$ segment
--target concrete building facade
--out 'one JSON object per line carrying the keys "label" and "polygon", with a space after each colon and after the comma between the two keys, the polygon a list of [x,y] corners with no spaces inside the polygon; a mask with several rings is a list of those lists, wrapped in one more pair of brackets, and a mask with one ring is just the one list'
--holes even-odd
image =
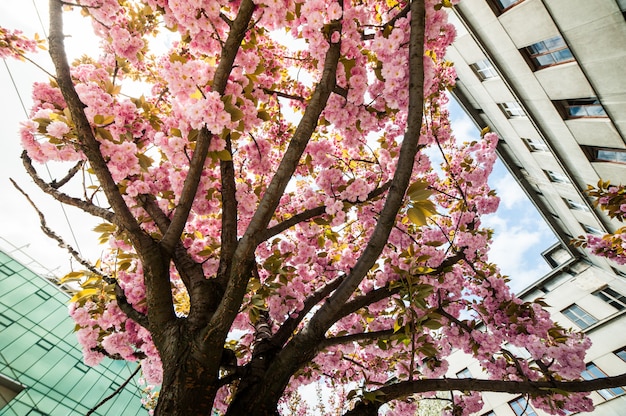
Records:
{"label": "concrete building facade", "polygon": [[[450,14],[459,36],[448,54],[458,73],[458,85],[453,93],[480,129],[488,127],[500,135],[498,150],[500,157],[555,233],[559,242],[545,251],[543,255],[553,270],[519,294],[525,301],[542,297],[549,305],[553,318],[565,327],[584,331],[594,344],[586,356],[587,370],[582,376],[589,378],[626,373],[626,268],[569,244],[578,235],[611,233],[624,224],[611,220],[594,205],[585,193],[588,184],[594,185],[601,179],[617,184],[626,182],[626,0],[462,0]],[[544,415],[527,403],[526,398],[502,394],[485,394],[484,416]],[[618,416],[626,413],[626,389],[618,388],[591,393],[597,408],[593,415]],[[477,364],[458,353],[451,361],[449,376],[470,376],[483,378]]]}

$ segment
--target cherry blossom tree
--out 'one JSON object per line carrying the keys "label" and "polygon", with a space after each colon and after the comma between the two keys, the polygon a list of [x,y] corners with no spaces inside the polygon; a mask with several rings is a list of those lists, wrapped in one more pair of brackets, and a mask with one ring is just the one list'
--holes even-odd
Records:
{"label": "cherry blossom tree", "polygon": [[[527,394],[540,407],[557,414],[591,409],[591,403],[582,392],[626,384],[626,376],[580,381],[588,339],[554,324],[540,301],[525,302],[512,295],[496,266],[487,262],[491,230],[481,227],[481,216],[495,211],[499,200],[486,182],[495,159],[496,135],[486,132],[479,141],[463,142],[452,135],[448,117],[446,91],[454,86],[455,71],[443,57],[456,32],[446,19],[451,0],[399,1],[167,0],[50,0],[48,48],[57,73],[48,81],[33,85],[34,108],[21,130],[24,166],[44,193],[103,220],[95,230],[110,249],[103,259],[63,278],[82,284],[70,307],[86,362],[94,366],[105,357],[140,362],[145,380],[157,386],[155,415],[306,413],[306,404],[298,399],[302,387],[316,382],[332,395],[337,414],[413,414],[420,399],[450,391],[448,413],[457,415],[477,412],[482,407],[481,390]],[[99,55],[68,62],[64,48],[63,9],[79,9],[91,22],[101,40]],[[445,379],[448,354],[459,349],[479,360],[486,373],[483,379]],[[7,29],[0,29],[0,54],[22,59],[42,43]],[[50,183],[40,178],[33,162],[66,161],[69,174]],[[503,347],[507,344],[528,349],[533,361],[521,359]],[[82,196],[71,193],[66,184],[84,181]],[[124,91],[139,83],[145,94],[136,97]],[[47,234],[61,240],[43,224]]]}

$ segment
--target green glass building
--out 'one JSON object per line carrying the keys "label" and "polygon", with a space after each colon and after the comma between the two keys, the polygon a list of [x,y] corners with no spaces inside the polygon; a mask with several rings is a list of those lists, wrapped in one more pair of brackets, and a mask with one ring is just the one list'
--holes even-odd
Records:
{"label": "green glass building", "polygon": [[[105,359],[98,367],[89,367],[83,364],[81,350],[74,334],[74,324],[68,313],[68,296],[59,287],[38,275],[4,252],[0,250],[0,416],[26,416],[30,415],[45,416],[85,416],[89,410],[116,391],[135,371],[139,364]],[[123,389],[95,411],[93,415],[133,416],[149,414],[141,405],[141,390],[136,376]]]}

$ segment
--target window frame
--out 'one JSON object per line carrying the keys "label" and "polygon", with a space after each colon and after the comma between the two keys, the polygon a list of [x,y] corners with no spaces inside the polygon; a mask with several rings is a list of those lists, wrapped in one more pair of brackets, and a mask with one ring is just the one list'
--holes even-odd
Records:
{"label": "window frame", "polygon": [[521,396],[508,402],[509,405],[513,411],[517,416],[538,416],[535,410],[526,399],[525,397]]}
{"label": "window frame", "polygon": [[[581,377],[586,380],[590,380],[602,378],[606,378],[607,374],[596,365],[592,362],[586,363],[586,369],[581,373]],[[606,400],[610,400],[610,399],[624,395],[626,392],[622,387],[614,387],[616,388],[611,388],[596,390],[599,395]]]}
{"label": "window frame", "polygon": [[580,222],[579,224],[580,224],[584,231],[588,234],[592,234],[598,236],[603,236],[604,232],[600,229],[585,223]]}
{"label": "window frame", "polygon": [[[590,162],[594,162],[613,163],[617,164],[622,165],[626,164],[626,149],[619,149],[606,147],[590,146],[586,146],[582,145],[581,148],[587,157]],[[600,152],[610,153],[614,153],[616,157],[612,159],[600,156]],[[623,156],[624,161],[620,160],[617,156],[618,153]]]}
{"label": "window frame", "polygon": [[546,142],[541,138],[533,138],[521,137],[524,143],[530,152],[549,152],[550,150]]}
{"label": "window frame", "polygon": [[609,286],[607,286],[594,292],[593,294],[601,299],[606,303],[612,306],[617,310],[621,311],[626,309],[626,296],[620,293]]}
{"label": "window frame", "polygon": [[[562,314],[582,330],[585,330],[591,327],[597,323],[599,320],[575,303],[574,303],[561,310],[561,314]],[[575,312],[574,309],[579,309]],[[582,322],[584,326],[580,323]],[[593,320],[593,322],[590,321]]]}
{"label": "window frame", "polygon": [[565,174],[550,170],[544,170],[544,172],[547,177],[550,181],[552,183],[570,184],[571,182],[567,176]]}
{"label": "window frame", "polygon": [[457,372],[456,373],[456,378],[461,379],[472,378],[472,375],[470,371],[466,366],[465,368]]}
{"label": "window frame", "polygon": [[483,59],[469,65],[475,74],[481,81],[485,81],[490,79],[499,78],[499,75],[494,66],[489,59]]}
{"label": "window frame", "polygon": [[497,104],[501,110],[508,119],[526,117],[526,113],[520,103],[513,101],[505,102]]}
{"label": "window frame", "polygon": [[569,209],[582,212],[591,212],[590,208],[582,202],[578,202],[569,198],[567,198],[563,197],[563,200],[568,207]]}
{"label": "window frame", "polygon": [[[606,111],[600,100],[596,97],[587,97],[583,98],[576,98],[560,100],[554,100],[553,103],[564,120],[591,119],[601,119],[608,118]],[[601,111],[591,111],[593,108],[599,108]]]}
{"label": "window frame", "polygon": [[623,361],[626,362],[626,346],[614,351],[614,354],[618,357]]}
{"label": "window frame", "polygon": [[[569,47],[562,36],[560,34],[540,41],[538,41],[519,50],[526,59],[533,70],[537,71],[542,69],[575,61],[575,59]],[[540,58],[550,56],[553,62],[547,63],[541,63]],[[569,58],[562,58],[558,57],[558,54],[565,51],[568,52]],[[555,43],[556,41],[559,45],[551,45],[551,43]]]}
{"label": "window frame", "polygon": [[512,0],[511,4],[504,6],[501,2],[501,0],[489,0],[488,3],[489,5],[492,9],[495,15],[497,16],[503,13],[524,2],[524,0]]}

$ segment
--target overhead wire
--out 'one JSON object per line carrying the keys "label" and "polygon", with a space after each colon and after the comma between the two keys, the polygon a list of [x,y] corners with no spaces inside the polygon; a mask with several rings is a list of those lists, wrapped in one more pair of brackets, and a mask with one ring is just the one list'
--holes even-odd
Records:
{"label": "overhead wire", "polygon": [[[5,67],[7,71],[13,87],[17,95],[18,99],[26,117],[29,117],[28,111],[25,104],[12,72],[5,59],[3,59]],[[82,255],[82,252],[75,232],[69,219],[69,217],[64,205],[59,202],[63,216],[67,225],[77,251]],[[35,0],[33,0],[32,3],[44,34],[47,38],[47,32],[44,25]],[[53,180],[53,176],[47,162],[44,165],[50,179]]]}

